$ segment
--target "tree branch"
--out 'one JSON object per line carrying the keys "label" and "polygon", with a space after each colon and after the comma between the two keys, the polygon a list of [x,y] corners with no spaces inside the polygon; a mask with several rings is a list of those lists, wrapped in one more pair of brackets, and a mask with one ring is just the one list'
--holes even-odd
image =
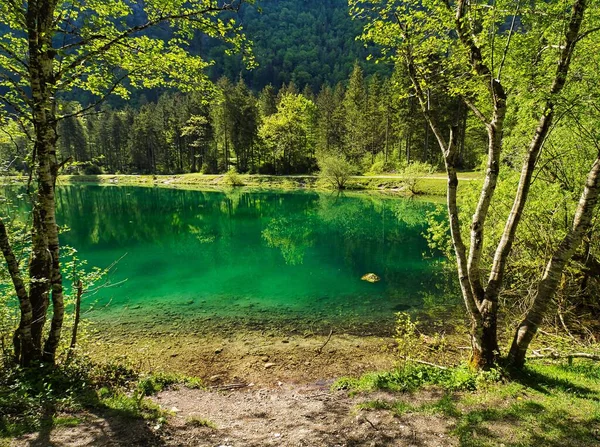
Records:
{"label": "tree branch", "polygon": [[586,0],[575,0],[573,5],[572,12],[565,38],[566,41],[557,65],[555,76],[550,89],[548,98],[543,108],[544,112],[540,118],[523,165],[515,199],[501,239],[496,250],[486,292],[492,296],[498,297],[501,288],[507,260],[512,248],[517,228],[521,220],[528,196],[535,167],[537,160],[552,124],[555,112],[555,103],[556,97],[562,90],[565,84],[569,68],[586,7]]}
{"label": "tree branch", "polygon": [[91,110],[95,108],[104,102],[124,80],[136,71],[135,69],[134,71],[126,73],[118,78],[117,79],[103,96],[93,103],[76,112],[71,113],[57,117],[57,122],[68,118],[75,117],[79,117],[85,115],[87,111]]}
{"label": "tree branch", "polygon": [[519,0],[516,7],[515,12],[513,16],[506,44],[503,53],[500,65],[498,69],[497,78],[499,80],[501,79],[501,75],[509,49],[512,37],[514,33],[514,29],[517,17],[520,9],[521,1]]}
{"label": "tree branch", "polygon": [[94,50],[81,55],[73,60],[70,64],[67,65],[56,74],[56,80],[62,78],[64,74],[84,63],[90,58],[106,51],[119,42],[134,34],[162,23],[175,20],[190,19],[196,16],[199,16],[213,12],[226,11],[234,11],[238,9],[243,0],[239,4],[229,3],[219,7],[213,6],[197,11],[192,11],[181,14],[173,14],[165,16],[160,16],[153,20],[150,20],[144,24],[134,26],[124,31],[100,47]]}

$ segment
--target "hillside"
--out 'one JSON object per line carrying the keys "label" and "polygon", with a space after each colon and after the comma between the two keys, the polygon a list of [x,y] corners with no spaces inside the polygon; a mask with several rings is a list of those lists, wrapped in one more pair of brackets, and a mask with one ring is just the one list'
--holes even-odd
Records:
{"label": "hillside", "polygon": [[365,62],[369,51],[362,42],[358,42],[356,38],[360,33],[362,25],[350,17],[346,0],[263,0],[254,5],[246,5],[239,13],[238,21],[244,28],[248,37],[254,42],[254,51],[259,67],[251,71],[245,70],[239,56],[223,56],[224,48],[216,42],[205,42],[204,50],[209,58],[215,60],[215,64],[210,71],[211,78],[216,79],[222,76],[235,80],[242,73],[246,82],[252,89],[258,91],[271,82],[276,88],[292,80],[301,90],[308,84],[315,92],[325,83],[332,85],[348,79],[355,61],[360,61],[367,76],[374,73],[389,74],[389,67]]}

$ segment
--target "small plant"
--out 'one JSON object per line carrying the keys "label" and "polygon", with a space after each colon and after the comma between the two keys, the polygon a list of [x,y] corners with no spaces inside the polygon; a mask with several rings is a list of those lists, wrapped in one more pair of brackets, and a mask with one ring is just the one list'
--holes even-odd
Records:
{"label": "small plant", "polygon": [[445,369],[432,366],[410,363],[393,370],[366,374],[358,378],[341,378],[332,385],[333,390],[347,390],[353,393],[362,392],[369,392],[378,390],[399,391],[414,391],[426,385],[436,385],[446,390],[456,391],[463,390],[474,390],[485,384],[498,381],[501,377],[499,371],[495,370],[480,372],[473,372],[466,366],[461,366]]}
{"label": "small plant", "polygon": [[398,345],[397,349],[400,356],[404,358],[409,358],[414,356],[420,343],[419,333],[417,328],[418,324],[418,320],[413,320],[410,314],[406,312],[398,312],[396,316],[395,339]]}
{"label": "small plant", "polygon": [[230,168],[226,174],[224,176],[223,183],[228,186],[233,187],[245,186],[244,185],[244,183],[241,177],[235,168]]}
{"label": "small plant", "polygon": [[416,187],[417,185],[418,178],[435,172],[435,168],[427,163],[419,162],[413,162],[404,168],[401,173],[404,184],[409,191],[414,194],[418,192]]}
{"label": "small plant", "polygon": [[331,155],[322,157],[318,161],[318,165],[320,170],[319,177],[322,181],[330,186],[339,190],[345,189],[348,181],[353,174],[355,170],[351,163],[342,156],[329,156]]}
{"label": "small plant", "polygon": [[215,423],[207,419],[201,417],[197,415],[192,415],[187,417],[185,423],[190,426],[195,427],[204,427],[214,429],[218,428],[217,427]]}

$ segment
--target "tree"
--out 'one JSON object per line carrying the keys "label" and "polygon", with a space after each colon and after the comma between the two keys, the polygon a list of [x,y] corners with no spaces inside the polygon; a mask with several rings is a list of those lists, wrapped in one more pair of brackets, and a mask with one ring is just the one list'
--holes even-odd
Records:
{"label": "tree", "polygon": [[368,149],[368,125],[366,117],[367,111],[367,93],[364,80],[363,71],[359,65],[355,64],[354,69],[350,78],[343,103],[344,107],[346,122],[346,130],[344,142],[344,146],[347,158],[357,165]]}
{"label": "tree", "polygon": [[[238,9],[242,0],[227,3],[210,0],[148,0],[141,6],[124,1],[107,2],[95,0],[80,2],[49,0],[32,0],[25,2],[1,1],[0,11],[5,29],[0,39],[0,100],[4,106],[3,113],[14,116],[21,122],[30,123],[33,128],[33,148],[31,167],[34,171],[37,187],[33,197],[32,242],[27,278],[23,277],[19,263],[11,247],[5,225],[0,222],[0,245],[20,304],[21,320],[14,339],[15,355],[20,363],[26,365],[38,360],[54,362],[63,324],[64,306],[59,240],[55,214],[55,181],[63,164],[57,157],[58,123],[73,116],[80,116],[91,110],[111,93],[128,98],[128,88],[166,86],[188,90],[201,89],[207,85],[203,70],[210,63],[186,50],[195,33],[201,32],[228,42],[235,50],[242,50],[246,44],[234,23],[221,18],[221,13]],[[58,98],[64,93],[76,89],[91,93],[98,100],[76,112],[60,113]],[[170,25],[175,37],[166,42],[149,36],[148,30],[163,24]],[[45,343],[43,335],[50,301],[53,307],[51,326]]]}
{"label": "tree", "polygon": [[356,169],[345,159],[343,155],[325,155],[318,158],[318,162],[319,170],[320,168],[319,176],[324,182],[336,189],[341,190],[345,189],[346,184]]}
{"label": "tree", "polygon": [[[554,2],[533,1],[528,3],[505,1],[479,5],[463,1],[434,0],[430,2],[408,1],[400,5],[393,1],[360,1],[352,1],[355,14],[370,18],[363,37],[383,45],[392,58],[405,65],[424,116],[441,149],[448,177],[447,205],[453,244],[462,294],[471,321],[472,367],[485,368],[495,365],[500,353],[497,335],[498,304],[516,233],[526,205],[540,154],[557,117],[579,101],[572,87],[589,83],[582,69],[573,75],[569,69],[589,52],[598,52],[598,42],[589,38],[598,30],[597,1],[573,0],[569,10]],[[508,365],[523,367],[528,347],[555,292],[565,265],[577,249],[590,225],[600,189],[600,151],[590,169],[570,228],[563,239],[553,250],[530,305],[517,329],[507,357]],[[461,100],[487,131],[487,162],[485,178],[469,231],[469,243],[464,243],[457,197],[458,122],[453,123],[449,135],[432,111],[430,92],[445,93]],[[489,265],[489,276],[485,281],[482,256],[487,218],[495,196],[505,142],[506,124],[510,119],[527,123],[529,140],[518,156],[522,165],[520,179],[513,197],[513,205]],[[520,100],[518,106],[508,108],[510,97]],[[588,46],[584,53],[575,50],[582,45]]]}
{"label": "tree", "polygon": [[317,138],[316,147],[318,156],[331,154],[340,155],[343,153],[345,130],[345,123],[343,106],[344,90],[343,85],[339,84],[333,90],[329,85],[322,88],[316,100],[316,104],[318,108],[317,131]]}
{"label": "tree", "polygon": [[315,153],[311,146],[310,131],[315,110],[314,104],[303,96],[299,94],[285,93],[278,104],[276,113],[265,118],[259,130],[259,136],[270,151],[273,163],[277,173],[289,174],[293,171],[302,171],[312,163],[311,158]]}

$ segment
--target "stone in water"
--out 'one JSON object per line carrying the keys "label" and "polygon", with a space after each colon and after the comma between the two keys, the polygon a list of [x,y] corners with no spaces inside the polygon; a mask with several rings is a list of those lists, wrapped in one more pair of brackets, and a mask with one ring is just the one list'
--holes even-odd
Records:
{"label": "stone in water", "polygon": [[380,277],[377,275],[373,273],[367,273],[361,277],[361,280],[371,282],[369,283],[374,283],[380,281]]}

